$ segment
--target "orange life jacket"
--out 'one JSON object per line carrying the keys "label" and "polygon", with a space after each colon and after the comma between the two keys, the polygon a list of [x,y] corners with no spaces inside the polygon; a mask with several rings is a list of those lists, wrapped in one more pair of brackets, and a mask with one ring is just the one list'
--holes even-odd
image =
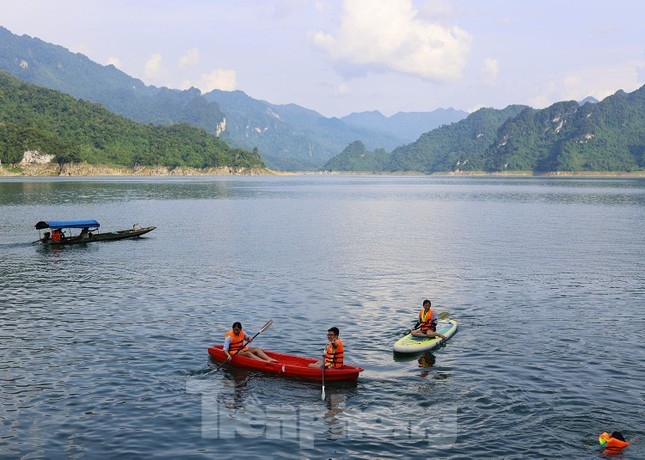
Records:
{"label": "orange life jacket", "polygon": [[57,229],[56,229],[52,231],[52,235],[51,236],[52,240],[57,242],[61,241],[62,235],[61,231]]}
{"label": "orange life jacket", "polygon": [[434,310],[430,308],[426,313],[424,309],[422,309],[419,314],[420,328],[422,332],[426,332],[429,329],[434,332],[436,332],[436,322],[433,322]]}
{"label": "orange life jacket", "polygon": [[604,432],[598,437],[605,440],[605,445],[604,443],[605,452],[610,453],[616,453],[630,445],[628,441],[623,441],[619,439],[611,437],[608,433]]}
{"label": "orange life jacket", "polygon": [[336,338],[335,342],[337,346],[334,350],[331,343],[328,344],[326,349],[325,356],[325,367],[338,368],[343,368],[344,352],[344,346],[340,338]]}
{"label": "orange life jacket", "polygon": [[242,329],[239,335],[235,335],[234,330],[230,330],[225,334],[224,338],[231,337],[231,341],[229,347],[229,354],[236,354],[240,352],[240,351],[244,351],[248,349],[248,347],[244,346],[244,341],[245,333]]}

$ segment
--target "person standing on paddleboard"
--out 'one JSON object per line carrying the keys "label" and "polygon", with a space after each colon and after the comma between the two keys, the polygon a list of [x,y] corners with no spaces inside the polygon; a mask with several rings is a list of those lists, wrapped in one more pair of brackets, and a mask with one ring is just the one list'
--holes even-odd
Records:
{"label": "person standing on paddleboard", "polygon": [[430,338],[435,337],[439,337],[443,340],[447,340],[443,334],[436,332],[436,328],[438,320],[438,316],[435,310],[431,309],[431,301],[427,299],[423,301],[423,307],[419,314],[419,319],[417,323],[410,332],[414,337],[426,337]]}
{"label": "person standing on paddleboard", "polygon": [[[327,332],[327,337],[329,342],[325,350],[325,354],[323,356],[325,368],[342,368],[344,360],[344,346],[339,336],[339,329],[336,327],[332,327]],[[314,368],[323,366],[323,359],[309,365],[308,367]]]}

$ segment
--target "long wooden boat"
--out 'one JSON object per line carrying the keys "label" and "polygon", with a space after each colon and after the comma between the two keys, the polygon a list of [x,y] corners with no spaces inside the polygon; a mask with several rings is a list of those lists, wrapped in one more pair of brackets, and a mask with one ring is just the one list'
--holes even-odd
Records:
{"label": "long wooden boat", "polygon": [[[144,227],[140,227],[136,224],[130,229],[101,233],[99,231],[100,224],[95,220],[78,220],[74,221],[40,221],[34,226],[38,231],[48,229],[38,241],[42,243],[54,246],[58,246],[76,244],[82,244],[100,241],[111,241],[139,237],[155,229],[155,226]],[[77,235],[65,234],[66,231],[70,233],[75,229],[81,229]]]}
{"label": "long wooden boat", "polygon": [[[269,362],[237,355],[232,358],[229,364],[288,377],[295,377],[313,381],[322,381],[322,371],[321,367],[311,368],[308,365],[317,361],[317,359],[263,350],[268,356],[277,360],[277,363]],[[325,369],[324,382],[333,381],[343,381],[352,382],[357,380],[360,372],[362,372],[364,368],[349,365],[345,365],[341,368],[337,369]],[[214,360],[222,363],[226,361],[227,357],[222,348],[222,344],[208,348],[208,353]]]}

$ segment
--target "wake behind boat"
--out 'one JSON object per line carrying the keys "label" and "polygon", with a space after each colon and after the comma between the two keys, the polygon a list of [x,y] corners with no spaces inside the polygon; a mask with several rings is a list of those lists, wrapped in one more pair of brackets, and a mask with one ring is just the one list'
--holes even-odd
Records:
{"label": "wake behind boat", "polygon": [[[40,221],[34,226],[38,231],[49,229],[38,241],[45,244],[56,246],[75,244],[82,244],[99,241],[111,241],[139,237],[155,229],[155,226],[141,227],[137,224],[133,225],[133,229],[120,230],[104,233],[99,232],[100,224],[95,220],[86,220],[64,221]],[[75,230],[81,230],[77,235],[71,234]]]}
{"label": "wake behind boat", "polygon": [[[321,382],[322,378],[322,369],[319,367],[309,369],[308,365],[317,361],[316,359],[281,353],[264,350],[266,355],[279,361],[276,363],[236,355],[231,359],[230,364],[237,366],[244,367],[264,372],[282,375],[288,377],[296,377],[308,380]],[[342,368],[330,369],[325,369],[324,378],[325,381],[343,381],[352,382],[358,379],[359,373],[363,371],[363,368],[344,364]],[[222,363],[227,360],[227,356],[222,349],[223,345],[217,345],[212,347],[208,348],[209,355],[215,360]]]}

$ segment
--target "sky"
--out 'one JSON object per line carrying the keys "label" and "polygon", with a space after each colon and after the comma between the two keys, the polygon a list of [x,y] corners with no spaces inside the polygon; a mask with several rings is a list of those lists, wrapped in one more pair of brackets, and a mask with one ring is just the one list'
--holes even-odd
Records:
{"label": "sky", "polygon": [[601,100],[621,89],[630,93],[645,84],[645,1],[639,0],[229,0],[21,0],[2,4],[0,24],[15,34],[35,37],[85,55],[102,66],[110,64],[150,85],[181,89],[196,87],[204,93],[215,89],[244,91],[248,96],[275,104],[296,104],[331,117],[376,110],[388,117],[398,112],[426,112],[449,107],[470,112],[482,107],[503,108],[511,104],[523,104],[541,109],[561,100],[581,100],[589,96]]}

